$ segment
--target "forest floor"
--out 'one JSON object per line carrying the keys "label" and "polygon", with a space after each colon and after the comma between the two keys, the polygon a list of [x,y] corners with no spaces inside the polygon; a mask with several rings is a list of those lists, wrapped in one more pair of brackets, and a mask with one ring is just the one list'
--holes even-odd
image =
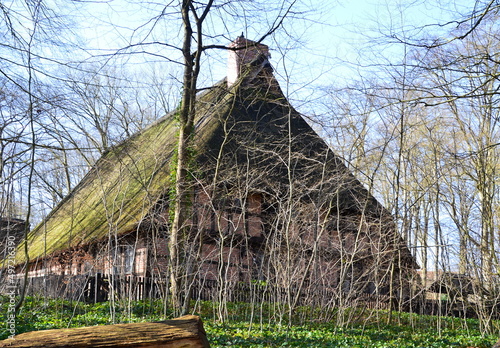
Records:
{"label": "forest floor", "polygon": [[[249,304],[229,304],[223,308],[226,320],[217,320],[217,313],[221,312],[217,304],[209,302],[194,303],[194,314],[202,316],[207,336],[212,348],[223,347],[374,347],[478,347],[483,348],[490,347],[499,339],[500,323],[491,322],[491,334],[483,331],[478,320],[445,317],[427,316],[396,312],[364,310],[347,310],[326,314],[319,309],[314,312],[309,309],[301,308],[294,312],[290,321],[286,314],[286,308],[281,308],[276,304],[250,306]],[[122,301],[93,304],[29,297],[15,321],[16,334],[28,331],[59,328],[87,326],[129,322],[156,321],[172,318],[171,314],[161,301]],[[0,339],[8,338],[7,321],[8,298],[0,296]],[[321,318],[321,320],[313,320],[309,318]]]}

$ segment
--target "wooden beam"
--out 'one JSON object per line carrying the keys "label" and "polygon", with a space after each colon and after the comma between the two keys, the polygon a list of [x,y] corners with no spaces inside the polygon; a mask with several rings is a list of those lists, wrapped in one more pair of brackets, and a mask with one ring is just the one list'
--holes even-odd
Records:
{"label": "wooden beam", "polygon": [[114,348],[124,347],[173,348],[203,348],[210,347],[201,320],[198,316],[189,315],[171,320],[149,323],[133,323],[75,328],[34,331],[20,334],[11,339],[0,341],[0,347],[23,348],[54,348],[67,347],[80,348],[99,347]]}

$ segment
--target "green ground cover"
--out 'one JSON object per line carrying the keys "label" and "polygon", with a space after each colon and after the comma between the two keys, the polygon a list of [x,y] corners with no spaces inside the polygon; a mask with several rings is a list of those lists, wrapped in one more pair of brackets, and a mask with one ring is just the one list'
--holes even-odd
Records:
{"label": "green ground cover", "polygon": [[[339,313],[333,313],[330,320],[323,322],[310,322],[303,313],[298,312],[291,325],[277,322],[270,310],[260,305],[253,315],[253,321],[249,321],[252,309],[248,304],[230,304],[227,309],[228,320],[223,323],[215,320],[215,307],[209,301],[196,305],[197,314],[203,317],[205,329],[212,347],[406,347],[491,347],[498,338],[496,335],[482,333],[477,320],[413,315],[406,313],[393,313],[389,320],[387,312],[382,311],[342,312],[348,318],[342,326],[337,325]],[[129,322],[156,321],[172,317],[170,312],[158,301],[117,302],[113,307],[110,303],[89,304],[29,297],[26,302],[16,321],[17,333],[44,329],[100,325]],[[1,314],[0,325],[0,339],[8,338],[6,322],[7,304],[8,297],[0,297]]]}

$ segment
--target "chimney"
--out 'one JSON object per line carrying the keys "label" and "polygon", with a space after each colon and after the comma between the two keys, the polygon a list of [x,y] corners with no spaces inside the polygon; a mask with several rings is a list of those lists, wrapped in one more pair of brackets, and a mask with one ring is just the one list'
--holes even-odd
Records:
{"label": "chimney", "polygon": [[251,77],[255,77],[264,67],[270,66],[269,61],[270,55],[268,46],[246,39],[242,34],[228,46],[232,48],[229,52],[228,62],[227,83],[229,88],[244,74]]}

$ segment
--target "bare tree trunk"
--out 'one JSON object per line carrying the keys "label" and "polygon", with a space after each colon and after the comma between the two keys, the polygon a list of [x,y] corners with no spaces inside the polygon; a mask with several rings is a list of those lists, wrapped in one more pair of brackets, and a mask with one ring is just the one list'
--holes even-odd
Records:
{"label": "bare tree trunk", "polygon": [[[189,189],[188,171],[189,163],[189,149],[193,132],[193,127],[196,110],[195,106],[197,87],[197,80],[200,70],[200,59],[203,48],[202,43],[202,24],[212,6],[213,0],[209,0],[205,6],[202,15],[198,16],[192,0],[182,0],[181,11],[184,34],[182,50],[184,68],[183,87],[181,105],[179,112],[179,120],[180,124],[178,140],[175,182],[174,215],[170,233],[169,246],[170,268],[170,285],[172,305],[176,314],[181,315],[188,310],[189,305],[182,305],[182,301],[189,301],[189,294],[183,294],[185,298],[181,298],[182,277],[187,276],[181,272],[182,261],[179,247],[189,235],[187,223],[187,210],[189,203],[188,193]],[[192,53],[193,34],[196,34],[196,51]],[[191,21],[191,16],[195,18],[196,33],[194,33]]]}
{"label": "bare tree trunk", "polygon": [[24,301],[28,284],[28,278],[30,262],[28,243],[28,236],[30,223],[32,203],[32,195],[33,179],[35,170],[36,138],[34,112],[34,105],[35,101],[33,92],[34,86],[34,71],[32,63],[32,53],[35,35],[37,31],[39,18],[39,12],[42,5],[40,2],[35,2],[32,17],[33,27],[28,44],[27,56],[28,82],[28,88],[27,92],[29,101],[27,113],[29,120],[29,125],[31,142],[30,147],[30,158],[28,180],[27,210],[23,241],[25,260],[25,267],[23,284],[20,290],[19,299],[15,307],[15,312],[17,313],[21,307]]}

